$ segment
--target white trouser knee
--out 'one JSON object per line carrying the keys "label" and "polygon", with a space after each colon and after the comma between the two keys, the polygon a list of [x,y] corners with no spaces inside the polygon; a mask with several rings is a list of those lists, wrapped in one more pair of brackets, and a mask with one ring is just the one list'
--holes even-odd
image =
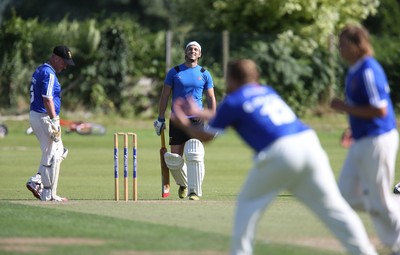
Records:
{"label": "white trouser knee", "polygon": [[187,166],[188,182],[189,193],[195,193],[199,196],[202,196],[202,184],[204,177],[205,173],[204,160],[204,147],[200,140],[196,139],[191,139],[186,142],[184,150],[186,161]]}

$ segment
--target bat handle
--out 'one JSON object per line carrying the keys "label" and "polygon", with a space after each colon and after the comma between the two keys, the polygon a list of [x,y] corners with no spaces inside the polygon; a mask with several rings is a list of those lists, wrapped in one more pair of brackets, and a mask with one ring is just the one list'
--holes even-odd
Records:
{"label": "bat handle", "polygon": [[165,140],[164,129],[162,129],[161,132],[161,146],[163,149],[166,145],[165,144]]}

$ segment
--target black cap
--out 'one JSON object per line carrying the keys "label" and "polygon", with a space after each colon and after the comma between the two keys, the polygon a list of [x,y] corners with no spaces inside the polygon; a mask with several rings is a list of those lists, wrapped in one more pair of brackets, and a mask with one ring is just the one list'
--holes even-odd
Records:
{"label": "black cap", "polygon": [[53,53],[58,56],[62,58],[68,65],[74,66],[75,64],[72,58],[72,54],[68,47],[66,46],[57,46],[53,49]]}

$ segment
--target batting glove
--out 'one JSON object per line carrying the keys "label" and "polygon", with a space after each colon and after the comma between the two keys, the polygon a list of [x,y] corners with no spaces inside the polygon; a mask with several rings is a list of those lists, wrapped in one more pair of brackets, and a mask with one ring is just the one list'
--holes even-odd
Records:
{"label": "batting glove", "polygon": [[50,119],[51,131],[52,131],[51,135],[51,139],[55,142],[59,142],[61,138],[61,128],[59,122],[59,118],[55,117],[57,118]]}
{"label": "batting glove", "polygon": [[158,118],[158,119],[154,121],[153,126],[154,124],[155,131],[158,136],[160,136],[162,130],[165,129],[165,119],[161,118]]}

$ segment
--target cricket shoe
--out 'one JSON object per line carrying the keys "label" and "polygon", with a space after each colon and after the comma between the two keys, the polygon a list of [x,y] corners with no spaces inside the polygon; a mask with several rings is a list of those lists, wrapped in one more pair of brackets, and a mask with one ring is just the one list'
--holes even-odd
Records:
{"label": "cricket shoe", "polygon": [[35,197],[40,200],[41,198],[42,189],[42,185],[39,183],[37,183],[29,181],[29,182],[26,183],[26,186],[28,190],[32,192]]}
{"label": "cricket shoe", "polygon": [[180,186],[178,191],[178,195],[180,199],[184,199],[187,195],[187,187],[181,186]]}
{"label": "cricket shoe", "polygon": [[64,197],[61,197],[57,195],[56,195],[52,197],[51,201],[58,202],[68,202],[68,199]]}
{"label": "cricket shoe", "polygon": [[193,200],[196,201],[200,200],[200,199],[198,195],[194,193],[190,193],[189,198],[189,200]]}
{"label": "cricket shoe", "polygon": [[394,188],[393,193],[396,194],[400,194],[400,183],[397,183]]}

